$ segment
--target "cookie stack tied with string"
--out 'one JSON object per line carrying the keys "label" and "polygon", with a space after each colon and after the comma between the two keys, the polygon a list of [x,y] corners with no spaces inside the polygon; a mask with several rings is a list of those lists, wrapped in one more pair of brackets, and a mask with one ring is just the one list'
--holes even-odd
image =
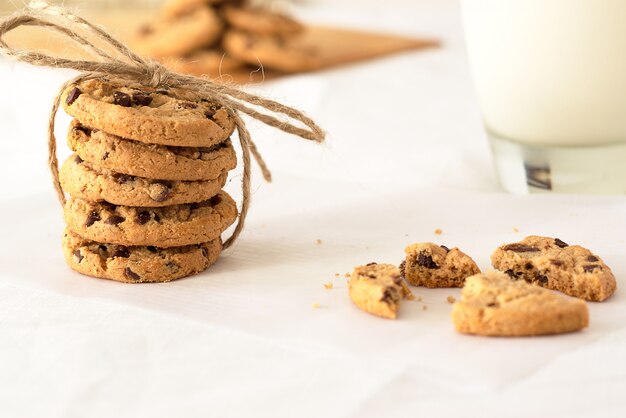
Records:
{"label": "cookie stack tied with string", "polygon": [[234,169],[237,163],[235,152],[229,138],[235,127],[233,117],[225,108],[195,96],[189,90],[154,88],[100,79],[83,81],[68,87],[61,97],[64,110],[74,118],[68,132],[68,145],[75,154],[66,160],[60,171],[61,186],[72,198],[65,204],[64,213],[67,226],[63,240],[65,258],[71,268],[83,274],[130,283],[171,281],[203,271],[216,261],[222,249],[221,235],[236,219],[238,214],[236,202],[222,189],[227,180],[228,171]]}

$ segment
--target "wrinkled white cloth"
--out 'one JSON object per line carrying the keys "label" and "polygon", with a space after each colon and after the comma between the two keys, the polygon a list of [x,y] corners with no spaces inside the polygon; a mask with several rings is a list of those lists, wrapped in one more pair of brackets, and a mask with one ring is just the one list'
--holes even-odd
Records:
{"label": "wrinkled white cloth", "polygon": [[[329,142],[319,147],[253,123],[249,126],[276,179],[266,185],[256,176],[251,213],[244,234],[213,268],[197,277],[166,284],[133,286],[79,276],[66,266],[61,253],[62,213],[51,187],[46,164],[46,125],[52,95],[69,73],[30,68],[1,61],[0,138],[0,417],[311,417],[356,418],[390,416],[506,416],[621,417],[626,407],[626,327],[624,233],[626,200],[623,196],[605,197],[565,196],[511,196],[498,189],[467,68],[456,2],[422,1],[384,9],[368,4],[352,14],[347,6],[303,8],[299,14],[309,20],[443,38],[443,49],[406,54],[312,75],[297,76],[255,87],[255,91],[307,110],[329,133]],[[405,245],[422,240],[463,248],[486,270],[494,247],[530,234],[557,236],[567,242],[584,244],[605,259],[618,278],[618,291],[608,302],[590,304],[591,327],[578,334],[538,338],[492,339],[456,335],[450,322],[448,296],[459,297],[459,289],[413,289],[423,302],[405,302],[396,321],[379,319],[357,310],[349,301],[344,274],[354,266],[372,261],[399,263]],[[240,171],[234,174],[227,188],[237,196]],[[59,117],[61,143],[69,118]]]}

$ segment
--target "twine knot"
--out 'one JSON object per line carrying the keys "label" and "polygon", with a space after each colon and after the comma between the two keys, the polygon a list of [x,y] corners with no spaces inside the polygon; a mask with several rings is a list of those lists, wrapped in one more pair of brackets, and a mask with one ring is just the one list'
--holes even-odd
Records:
{"label": "twine knot", "polygon": [[[174,87],[192,91],[200,98],[205,98],[227,109],[234,121],[242,151],[243,166],[242,189],[243,194],[239,218],[233,233],[224,243],[224,248],[231,246],[243,229],[249,206],[250,196],[250,156],[254,157],[267,181],[271,181],[271,174],[251,138],[240,113],[245,114],[267,125],[308,140],[322,142],[325,138],[325,133],[315,122],[300,111],[271,100],[247,93],[237,88],[217,83],[210,80],[171,72],[160,64],[142,58],[102,29],[60,7],[54,7],[41,0],[34,0],[28,8],[0,22],[0,53],[22,62],[44,67],[76,69],[80,74],[63,85],[56,97],[50,114],[48,131],[49,165],[60,202],[65,205],[65,194],[59,182],[58,162],[56,154],[56,138],[54,134],[55,121],[62,94],[67,87],[88,79],[114,79],[120,83],[137,83],[153,87]],[[53,56],[38,52],[13,48],[4,41],[4,35],[21,26],[33,26],[55,31],[66,37],[92,56],[94,60],[78,60]],[[87,39],[93,37],[114,53],[108,52]]]}

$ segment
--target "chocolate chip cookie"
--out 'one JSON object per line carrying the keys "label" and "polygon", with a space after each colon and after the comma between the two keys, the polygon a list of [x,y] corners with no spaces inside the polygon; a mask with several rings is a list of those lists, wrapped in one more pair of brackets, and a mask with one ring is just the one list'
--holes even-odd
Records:
{"label": "chocolate chip cookie", "polygon": [[596,255],[587,249],[577,245],[570,245],[557,238],[553,238],[537,236],[530,236],[517,243],[507,244],[496,249],[491,257],[493,267],[504,272],[513,280],[524,280],[531,283],[590,301],[603,301],[613,294],[616,288],[616,280],[610,268]]}
{"label": "chocolate chip cookie", "polygon": [[63,189],[74,197],[97,202],[104,201],[117,205],[149,207],[158,207],[205,201],[218,194],[225,183],[227,178],[227,173],[223,172],[216,180],[182,181],[156,180],[122,174],[105,169],[95,167],[84,161],[79,156],[75,155],[66,160],[60,171],[60,179]]}
{"label": "chocolate chip cookie", "polygon": [[406,258],[402,263],[400,268],[404,276],[409,283],[415,286],[424,286],[430,288],[453,287],[462,287],[464,283],[465,278],[481,272],[472,258],[461,251],[457,248],[450,249],[445,246],[427,242],[429,243],[419,243],[408,246],[405,250]]}
{"label": "chocolate chip cookie", "polygon": [[67,139],[68,145],[80,158],[95,166],[111,170],[119,173],[154,179],[169,180],[215,180],[224,172],[234,169],[237,164],[236,154],[229,139],[211,147],[176,147],[147,144],[132,140],[127,140],[101,131],[88,128],[80,124],[77,120],[73,120],[71,124]]}
{"label": "chocolate chip cookie", "polygon": [[211,8],[204,7],[196,9],[169,19],[157,19],[149,24],[142,26],[133,44],[135,50],[141,54],[157,58],[188,54],[197,49],[215,44],[221,36],[224,28],[223,22]]}
{"label": "chocolate chip cookie", "polygon": [[224,35],[223,44],[225,50],[236,59],[254,66],[262,65],[267,68],[274,70],[285,72],[298,72],[314,70],[320,67],[320,61],[317,52],[313,49],[305,47],[301,45],[295,45],[292,40],[274,36],[262,36],[238,31],[230,30]]}
{"label": "chocolate chip cookie", "polygon": [[364,266],[359,266],[355,268],[350,277],[348,286],[349,288],[349,295],[354,304],[361,309],[367,312],[384,318],[395,319],[401,300],[412,294],[402,279],[400,271],[397,267],[390,264],[384,264],[370,263]]}
{"label": "chocolate chip cookie", "polygon": [[74,270],[85,275],[128,283],[166,282],[178,279],[204,271],[218,259],[222,247],[219,239],[199,244],[180,247],[164,248],[149,246],[127,246],[99,243],[83,238],[67,229],[64,234],[62,246],[67,263]]}
{"label": "chocolate chip cookie", "polygon": [[147,143],[173,146],[210,147],[225,141],[234,130],[234,122],[226,109],[204,99],[200,99],[192,92],[179,89],[157,90],[142,86],[120,86],[99,80],[88,80],[73,86],[68,87],[62,96],[63,107],[68,114],[76,118],[82,125],[124,138]]}
{"label": "chocolate chip cookie", "polygon": [[106,202],[91,202],[74,197],[66,203],[64,214],[66,223],[69,229],[81,236],[97,242],[133,246],[156,246],[164,248],[202,243],[218,239],[223,231],[233,223],[237,216],[236,204],[226,192],[222,191],[218,194],[205,202],[154,208],[119,206]]}
{"label": "chocolate chip cookie", "polygon": [[506,274],[499,272],[489,272],[468,277],[462,290],[462,298],[453,305],[452,319],[457,332],[487,336],[529,336],[564,333],[577,331],[587,327],[589,322],[587,305],[583,300],[562,296],[548,290],[520,281],[512,282]]}
{"label": "chocolate chip cookie", "polygon": [[253,8],[244,8],[228,6],[223,8],[223,14],[228,24],[237,30],[259,35],[277,35],[286,37],[296,35],[304,30],[303,25],[283,14],[277,13],[264,8],[257,7]]}

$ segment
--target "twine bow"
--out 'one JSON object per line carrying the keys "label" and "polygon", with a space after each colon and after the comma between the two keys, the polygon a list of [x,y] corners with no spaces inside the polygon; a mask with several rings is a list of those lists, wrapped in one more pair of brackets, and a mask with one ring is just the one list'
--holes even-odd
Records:
{"label": "twine bow", "polygon": [[[256,160],[266,181],[271,181],[271,174],[251,138],[240,113],[245,114],[270,126],[311,141],[324,142],[325,134],[315,122],[300,111],[271,100],[247,93],[239,89],[201,78],[171,72],[160,64],[140,57],[105,31],[60,7],[51,6],[44,1],[31,1],[28,8],[0,22],[0,52],[22,62],[38,66],[78,70],[80,74],[64,84],[55,99],[50,113],[48,134],[49,162],[55,188],[61,204],[65,204],[65,196],[59,181],[58,161],[56,156],[55,117],[59,107],[61,96],[68,86],[90,79],[108,79],[112,77],[123,82],[136,83],[157,88],[178,88],[193,91],[201,98],[205,98],[227,109],[234,121],[243,155],[242,201],[239,219],[232,234],[224,243],[224,248],[231,246],[243,229],[250,202],[250,154]],[[21,26],[35,26],[55,31],[63,35],[93,56],[96,60],[75,60],[52,56],[37,52],[12,48],[4,40],[4,35]],[[115,53],[110,54],[88,40],[89,36],[102,42]],[[77,34],[74,28],[84,31],[86,35]],[[279,116],[287,117],[282,121]],[[257,111],[252,105],[262,110]]]}

